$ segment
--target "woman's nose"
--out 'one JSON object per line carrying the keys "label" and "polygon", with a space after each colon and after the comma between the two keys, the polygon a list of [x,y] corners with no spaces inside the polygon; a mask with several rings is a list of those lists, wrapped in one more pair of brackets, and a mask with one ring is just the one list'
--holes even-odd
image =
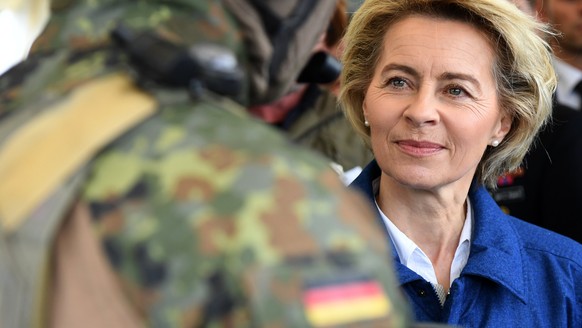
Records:
{"label": "woman's nose", "polygon": [[435,125],[439,120],[439,114],[437,108],[437,100],[433,91],[426,89],[425,90],[421,89],[411,99],[411,101],[406,108],[403,114],[405,119],[415,127]]}

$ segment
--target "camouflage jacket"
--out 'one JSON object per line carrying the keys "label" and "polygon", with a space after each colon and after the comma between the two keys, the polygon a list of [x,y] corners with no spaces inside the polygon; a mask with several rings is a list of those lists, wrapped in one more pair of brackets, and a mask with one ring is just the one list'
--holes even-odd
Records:
{"label": "camouflage jacket", "polygon": [[120,19],[130,27],[150,28],[174,41],[183,29],[190,28],[187,44],[202,36],[219,39],[241,58],[243,46],[234,21],[220,6],[220,1],[176,1],[172,4],[154,4],[150,1],[125,2],[100,0],[69,8],[68,1],[55,1],[55,5],[63,3],[63,12],[57,11],[28,59],[0,78],[0,177],[4,179],[0,189],[0,315],[3,327],[100,325],[172,327],[327,326],[331,325],[403,327],[408,324],[408,311],[396,289],[385,238],[364,201],[343,186],[321,158],[291,145],[275,131],[249,118],[240,106],[229,100],[206,93],[194,99],[184,88],[171,87],[144,79],[118,48],[112,46],[107,31]]}
{"label": "camouflage jacket", "polygon": [[285,127],[292,141],[320,153],[332,161],[340,165],[346,171],[358,166],[364,168],[373,158],[373,154],[347,120],[340,107],[335,96],[327,90],[321,90],[315,85],[310,85],[297,109],[301,111],[297,119]]}

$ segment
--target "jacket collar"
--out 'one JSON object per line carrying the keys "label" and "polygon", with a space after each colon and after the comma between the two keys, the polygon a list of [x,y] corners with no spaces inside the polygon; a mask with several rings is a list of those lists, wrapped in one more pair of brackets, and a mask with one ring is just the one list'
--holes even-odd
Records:
{"label": "jacket collar", "polygon": [[[485,188],[474,184],[469,193],[474,213],[474,222],[471,249],[468,261],[461,273],[461,278],[465,275],[477,276],[494,282],[504,287],[526,303],[524,266],[521,251],[521,243],[510,222],[515,219],[504,214],[491,197]],[[376,161],[374,160],[368,164],[357,178],[349,186],[364,193],[374,206],[375,195],[373,191],[372,182],[381,175],[381,171]],[[393,246],[392,253],[401,284],[405,284],[414,280],[418,280],[419,276],[401,263]],[[385,233],[387,240],[391,240],[378,211],[376,211],[378,224]]]}

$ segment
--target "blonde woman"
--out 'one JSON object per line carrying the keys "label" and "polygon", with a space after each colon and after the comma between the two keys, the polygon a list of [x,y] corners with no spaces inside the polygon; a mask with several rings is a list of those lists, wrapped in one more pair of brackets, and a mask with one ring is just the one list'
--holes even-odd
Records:
{"label": "blonde woman", "polygon": [[518,166],[539,129],[546,123],[551,112],[551,99],[556,83],[549,48],[542,36],[546,29],[506,0],[367,0],[354,15],[347,32],[343,63],[341,99],[349,120],[373,151],[375,158],[350,186],[363,191],[378,210],[379,225],[391,245],[402,289],[408,297],[418,320],[444,322],[469,327],[582,327],[582,246],[574,241],[506,215],[497,206],[484,187],[493,185],[500,174]]}

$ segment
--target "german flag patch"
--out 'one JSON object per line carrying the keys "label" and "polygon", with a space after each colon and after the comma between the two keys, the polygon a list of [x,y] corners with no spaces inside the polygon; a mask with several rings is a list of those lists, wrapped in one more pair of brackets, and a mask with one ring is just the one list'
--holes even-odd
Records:
{"label": "german flag patch", "polygon": [[386,295],[382,287],[376,280],[365,278],[357,278],[355,279],[339,279],[332,281],[309,283],[305,286],[303,293],[303,303],[307,318],[313,326],[320,327],[342,325],[384,318],[390,314],[391,310],[391,304]]}

